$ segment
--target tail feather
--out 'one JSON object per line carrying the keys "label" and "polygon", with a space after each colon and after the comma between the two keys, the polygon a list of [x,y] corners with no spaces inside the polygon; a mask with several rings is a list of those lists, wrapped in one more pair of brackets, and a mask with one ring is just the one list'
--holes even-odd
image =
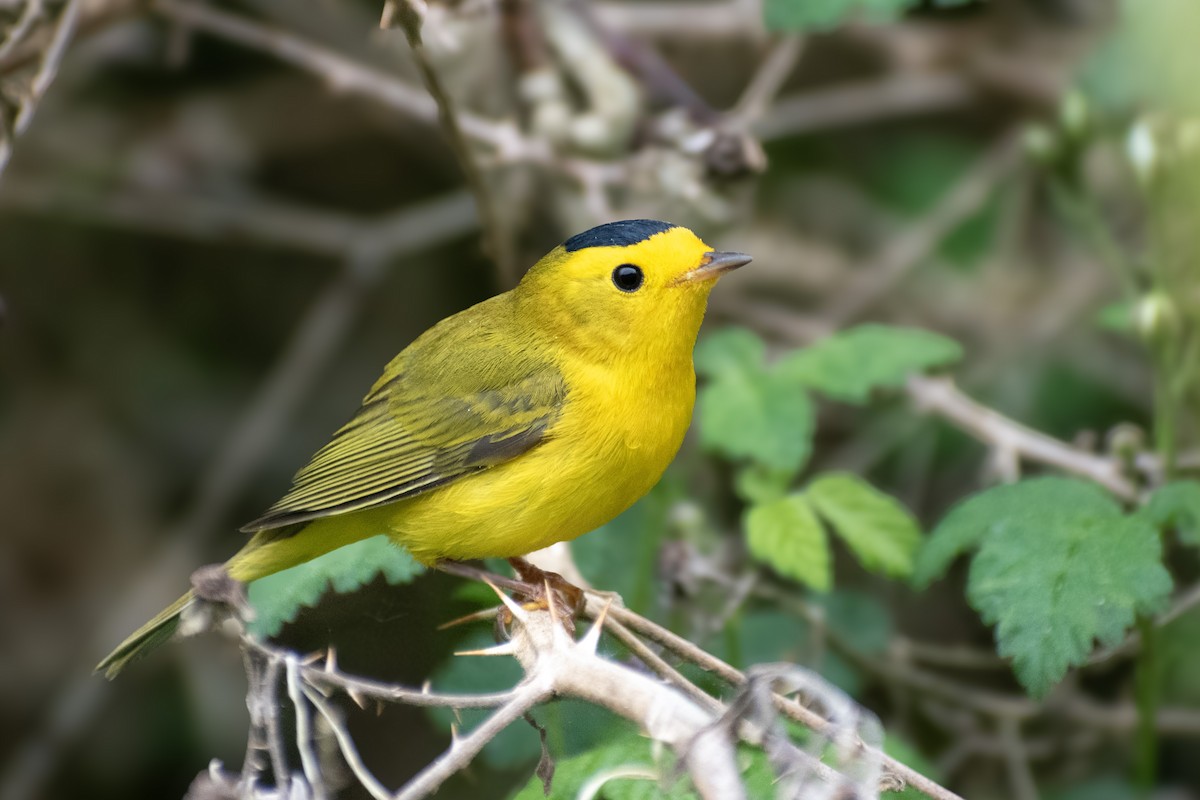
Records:
{"label": "tail feather", "polygon": [[[240,551],[224,565],[231,579],[246,583],[310,560],[342,546],[377,534],[380,530],[373,518],[360,515],[325,517],[314,522],[260,531],[253,536]],[[97,672],[102,671],[111,680],[128,665],[170,639],[179,626],[181,612],[196,599],[190,590],[127,638],[95,668]]]}
{"label": "tail feather", "polygon": [[96,666],[95,672],[103,671],[107,679],[113,679],[130,663],[139,659],[170,639],[178,627],[183,610],[194,600],[193,593],[189,591],[128,637]]}

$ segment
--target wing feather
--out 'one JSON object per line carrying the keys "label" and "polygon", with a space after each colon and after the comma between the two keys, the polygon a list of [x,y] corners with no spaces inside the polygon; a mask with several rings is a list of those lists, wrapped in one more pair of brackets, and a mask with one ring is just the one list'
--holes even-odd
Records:
{"label": "wing feather", "polygon": [[478,306],[457,317],[468,317],[436,336],[440,328],[455,321],[455,316],[435,327],[396,358],[365,398],[357,414],[295,475],[290,491],[243,531],[259,531],[384,504],[415,495],[517,457],[550,437],[568,393],[560,372],[553,364],[529,355],[530,348],[514,347],[480,318]]}

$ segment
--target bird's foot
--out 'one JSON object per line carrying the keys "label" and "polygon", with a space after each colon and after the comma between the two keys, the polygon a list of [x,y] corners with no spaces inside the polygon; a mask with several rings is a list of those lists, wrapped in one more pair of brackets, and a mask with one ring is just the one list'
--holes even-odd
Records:
{"label": "bird's foot", "polygon": [[[569,632],[574,633],[574,618],[583,610],[586,600],[583,590],[568,581],[559,574],[538,568],[524,558],[507,559],[518,577],[510,578],[455,561],[439,561],[436,568],[449,574],[485,582],[497,589],[507,589],[528,610],[550,610]],[[503,605],[497,608],[486,609],[443,623],[438,629],[443,629],[474,621],[496,618],[498,627],[507,628],[513,621],[511,612]]]}
{"label": "bird's foot", "polygon": [[[522,584],[514,592],[525,601],[523,607],[529,610],[548,610],[558,618],[569,633],[575,633],[574,618],[584,610],[585,598],[583,590],[568,581],[557,573],[540,569],[524,558],[519,557],[507,559]],[[511,618],[506,609],[505,614],[509,618],[502,620],[507,624],[511,622]]]}

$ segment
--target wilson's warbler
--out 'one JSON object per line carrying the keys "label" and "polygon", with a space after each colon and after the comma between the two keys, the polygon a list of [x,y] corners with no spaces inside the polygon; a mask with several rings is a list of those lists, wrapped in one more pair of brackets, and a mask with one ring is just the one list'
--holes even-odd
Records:
{"label": "wilson's warbler", "polygon": [[[296,476],[289,492],[244,530],[254,535],[225,565],[229,576],[245,583],[293,566],[353,542],[385,532],[421,562],[519,556],[597,528],[629,507],[656,483],[679,448],[692,415],[695,387],[692,353],[710,291],[721,274],[751,261],[745,254],[713,251],[688,229],[653,220],[628,220],[603,225],[572,237],[533,265],[517,287],[439,322],[393,358],[356,413]],[[97,666],[112,678],[134,657],[169,638],[193,595],[189,592],[129,637]]]}

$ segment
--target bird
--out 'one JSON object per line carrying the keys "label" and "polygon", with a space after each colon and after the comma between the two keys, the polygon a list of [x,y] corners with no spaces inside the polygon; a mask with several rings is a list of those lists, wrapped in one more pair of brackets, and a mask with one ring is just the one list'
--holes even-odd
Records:
{"label": "bird", "polygon": [[[626,510],[656,484],[681,447],[692,416],[696,386],[693,351],[710,293],[720,276],[751,261],[750,255],[713,250],[688,228],[657,220],[631,219],[603,224],[570,237],[534,264],[515,287],[440,321],[402,350],[386,367],[355,413],[293,478],[291,488],[260,517],[241,528],[252,537],[223,567],[229,578],[244,584],[381,533],[425,565],[492,557],[515,558],[596,529]],[[111,679],[132,661],[172,637],[186,608],[198,600],[191,590],[120,643],[96,668]]]}

